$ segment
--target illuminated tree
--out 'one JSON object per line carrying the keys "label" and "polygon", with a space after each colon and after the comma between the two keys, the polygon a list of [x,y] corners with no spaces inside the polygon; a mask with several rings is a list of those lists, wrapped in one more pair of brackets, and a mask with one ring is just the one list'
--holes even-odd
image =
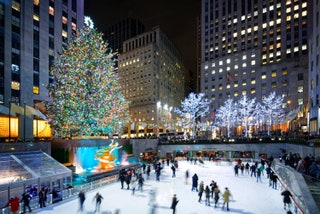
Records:
{"label": "illuminated tree", "polygon": [[215,122],[217,126],[225,126],[227,129],[227,136],[229,139],[230,135],[230,128],[233,127],[235,121],[237,116],[237,112],[238,110],[233,100],[234,99],[227,99],[224,103],[224,105],[219,108],[216,113],[216,117]]}
{"label": "illuminated tree", "polygon": [[125,99],[121,91],[118,77],[114,70],[114,62],[113,57],[114,55],[103,40],[102,34],[97,32],[96,30],[85,25],[83,29],[77,31],[76,33],[58,55],[50,71],[53,81],[47,86],[51,100],[47,105],[47,112],[51,119],[55,137],[89,136],[93,136],[117,133],[121,132],[123,127],[129,120],[128,102]]}
{"label": "illuminated tree", "polygon": [[248,137],[248,126],[251,125],[254,120],[253,119],[256,102],[255,101],[255,97],[254,99],[250,99],[245,95],[241,97],[241,99],[237,102],[237,106],[238,112],[237,118],[241,125],[243,125],[245,130],[244,136],[247,137]]}
{"label": "illuminated tree", "polygon": [[190,93],[188,97],[183,101],[181,103],[181,108],[183,109],[175,108],[174,110],[178,115],[181,119],[182,124],[186,127],[184,128],[192,127],[192,136],[195,136],[196,122],[197,119],[204,116],[209,113],[209,106],[211,102],[211,101],[205,98],[205,94],[203,93],[196,94],[194,93]]}

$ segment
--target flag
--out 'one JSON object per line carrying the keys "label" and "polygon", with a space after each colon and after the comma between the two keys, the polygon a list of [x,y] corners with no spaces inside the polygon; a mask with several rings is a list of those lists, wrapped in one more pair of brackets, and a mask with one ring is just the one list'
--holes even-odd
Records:
{"label": "flag", "polygon": [[24,114],[24,110],[23,107],[16,105],[18,104],[12,103],[11,104],[11,112],[13,112],[19,114]]}
{"label": "flag", "polygon": [[[0,105],[0,114],[9,115],[9,108],[3,105]],[[15,116],[17,115],[13,112],[10,112],[11,116]]]}

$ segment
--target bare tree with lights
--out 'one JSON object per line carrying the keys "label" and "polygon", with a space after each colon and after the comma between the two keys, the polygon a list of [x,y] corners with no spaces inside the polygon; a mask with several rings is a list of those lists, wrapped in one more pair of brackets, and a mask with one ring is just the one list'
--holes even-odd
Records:
{"label": "bare tree with lights", "polygon": [[196,120],[207,115],[209,112],[209,106],[211,102],[211,101],[206,98],[204,93],[200,93],[198,94],[194,93],[190,93],[187,98],[181,102],[181,111],[179,108],[175,108],[174,110],[181,119],[182,124],[184,125],[192,128],[192,137],[195,137],[196,129]]}
{"label": "bare tree with lights", "polygon": [[87,24],[83,29],[77,31],[56,58],[50,72],[54,81],[47,86],[51,100],[47,105],[47,111],[48,115],[52,120],[52,124],[54,132],[54,136],[58,137],[87,136],[94,136],[117,133],[121,132],[123,127],[129,119],[128,103],[122,94],[118,76],[114,70],[114,65],[113,54],[108,46],[104,41],[101,34]]}
{"label": "bare tree with lights", "polygon": [[280,121],[283,116],[284,116],[284,112],[282,106],[283,102],[283,98],[280,96],[276,96],[276,94],[277,93],[273,92],[266,97],[262,100],[262,103],[264,107],[264,113],[268,126],[268,136],[270,136],[270,131],[272,123],[273,124],[275,124],[276,121]]}
{"label": "bare tree with lights", "polygon": [[237,109],[233,100],[234,99],[227,99],[221,107],[217,109],[216,114],[215,124],[218,126],[226,127],[227,131],[227,136],[229,139],[230,135],[230,128],[232,128],[236,119],[237,113]]}
{"label": "bare tree with lights", "polygon": [[251,99],[249,98],[245,95],[243,95],[239,101],[237,103],[238,114],[237,115],[238,122],[243,126],[244,126],[245,131],[244,136],[247,137],[248,137],[248,126],[252,124],[254,120],[253,119],[255,107],[255,98]]}

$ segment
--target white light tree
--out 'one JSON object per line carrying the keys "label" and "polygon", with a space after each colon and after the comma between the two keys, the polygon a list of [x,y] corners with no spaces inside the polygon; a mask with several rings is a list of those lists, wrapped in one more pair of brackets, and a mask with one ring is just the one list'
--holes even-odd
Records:
{"label": "white light tree", "polygon": [[258,102],[255,107],[253,116],[254,118],[254,122],[257,128],[258,131],[258,127],[262,127],[265,121],[265,106],[263,105],[259,102]]}
{"label": "white light tree", "polygon": [[270,136],[270,133],[271,125],[275,123],[274,122],[279,120],[279,118],[282,118],[284,113],[282,106],[283,100],[283,98],[279,96],[278,95],[277,97],[275,92],[271,92],[267,97],[262,100],[262,104],[264,107],[264,115],[265,115],[268,126],[268,136]]}
{"label": "white light tree", "polygon": [[223,106],[220,107],[216,112],[216,125],[219,126],[223,126],[227,128],[227,136],[229,139],[230,135],[230,129],[233,125],[234,120],[235,121],[237,109],[233,100],[234,99],[229,99],[225,101]]}
{"label": "white light tree", "polygon": [[196,121],[198,118],[206,116],[209,112],[209,106],[211,102],[211,101],[206,98],[204,93],[200,93],[198,94],[194,93],[190,93],[187,98],[181,102],[181,110],[178,108],[174,108],[174,112],[176,112],[181,119],[182,124],[186,126],[191,126],[192,130],[192,137],[196,136],[195,135],[196,125]]}
{"label": "white light tree", "polygon": [[253,121],[253,115],[255,108],[255,97],[254,99],[250,99],[245,95],[243,95],[239,101],[237,103],[238,113],[237,117],[239,122],[244,126],[245,132],[245,137],[248,137],[248,127]]}

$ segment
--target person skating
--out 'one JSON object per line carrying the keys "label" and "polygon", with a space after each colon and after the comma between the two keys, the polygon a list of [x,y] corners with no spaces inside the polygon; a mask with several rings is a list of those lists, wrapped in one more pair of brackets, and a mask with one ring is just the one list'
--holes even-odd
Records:
{"label": "person skating", "polygon": [[20,202],[23,202],[23,213],[26,213],[26,208],[28,208],[29,212],[32,212],[30,205],[29,205],[31,198],[30,194],[24,193],[23,192],[22,197]]}
{"label": "person skating", "polygon": [[292,196],[291,192],[287,189],[285,190],[280,194],[283,196],[284,209],[286,209],[286,204],[288,207],[289,208],[290,208],[291,202],[291,198],[289,197],[293,197]]}
{"label": "person skating", "polygon": [[223,204],[222,209],[224,209],[225,203],[227,207],[227,211],[229,211],[229,207],[230,197],[232,196],[231,193],[227,187],[226,187],[224,192],[222,196],[223,196],[224,201]]}
{"label": "person skating", "polygon": [[176,208],[177,205],[179,201],[176,196],[176,195],[175,193],[172,199],[171,209],[173,209],[173,214],[175,214]]}
{"label": "person skating", "polygon": [[195,190],[198,192],[198,177],[196,173],[195,173],[192,178],[192,190],[191,188],[192,191]]}
{"label": "person skating", "polygon": [[94,213],[99,212],[100,212],[100,208],[103,197],[98,193],[97,192],[93,200],[97,201],[96,202],[96,207]]}
{"label": "person skating", "polygon": [[171,166],[172,173],[172,177],[176,177],[176,169],[174,165]]}
{"label": "person skating", "polygon": [[198,195],[199,197],[198,202],[201,202],[202,199],[202,195],[204,191],[204,183],[202,180],[199,185],[199,191]]}
{"label": "person skating", "polygon": [[78,195],[80,204],[80,210],[82,213],[83,209],[83,205],[85,200],[85,196],[84,191],[80,191]]}
{"label": "person skating", "polygon": [[214,194],[215,208],[217,207],[218,201],[220,197],[220,190],[217,185],[214,189]]}
{"label": "person skating", "polygon": [[125,172],[126,171],[122,170],[120,172],[119,179],[121,183],[121,189],[125,188],[124,187],[124,183],[126,179]]}
{"label": "person skating", "polygon": [[210,189],[208,185],[207,184],[204,191],[205,193],[205,204],[208,206],[210,206]]}

